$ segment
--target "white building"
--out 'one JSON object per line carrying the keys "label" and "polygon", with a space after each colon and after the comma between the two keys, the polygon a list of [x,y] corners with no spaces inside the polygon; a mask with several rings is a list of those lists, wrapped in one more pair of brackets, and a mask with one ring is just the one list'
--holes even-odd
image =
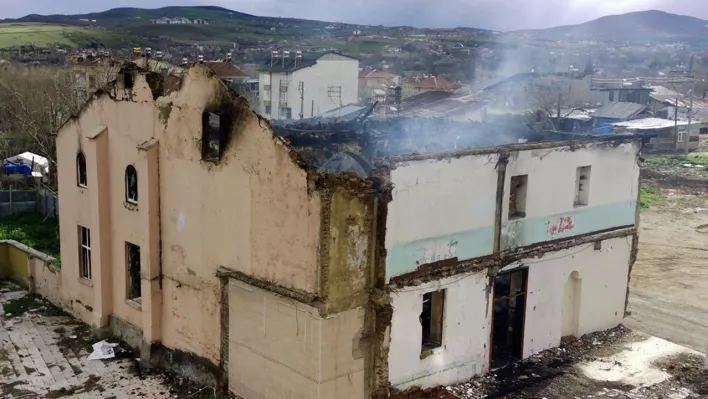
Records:
{"label": "white building", "polygon": [[391,161],[392,201],[388,204],[385,241],[386,255],[385,272],[392,312],[387,356],[390,387],[401,391],[416,386],[423,388],[463,381],[514,361],[560,345],[562,336],[578,336],[616,326],[624,318],[630,268],[636,248],[637,212],[640,140],[629,138],[623,141],[586,143],[572,150],[568,142],[539,143],[471,150],[446,159],[437,154],[402,156]]}
{"label": "white building", "polygon": [[305,54],[294,52],[274,52],[270,60],[259,69],[260,112],[264,117],[274,119],[298,119],[301,110],[304,118],[314,117],[344,105],[358,102],[358,85],[359,63],[357,59],[334,52],[314,54]]}

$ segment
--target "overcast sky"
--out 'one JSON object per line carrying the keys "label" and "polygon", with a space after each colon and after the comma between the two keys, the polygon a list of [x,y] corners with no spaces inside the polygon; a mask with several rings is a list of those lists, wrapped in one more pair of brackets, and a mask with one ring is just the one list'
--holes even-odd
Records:
{"label": "overcast sky", "polygon": [[368,24],[399,25],[411,25],[419,27],[455,27],[459,26],[506,30],[547,27],[584,22],[601,16],[641,10],[656,9],[708,19],[708,1],[704,0],[444,0],[440,1],[420,0],[202,0],[172,1],[168,0],[0,0],[0,18],[15,18],[30,14],[75,14],[102,11],[115,7],[133,7],[154,8],[171,5],[215,5],[255,15],[296,17],[329,21]]}

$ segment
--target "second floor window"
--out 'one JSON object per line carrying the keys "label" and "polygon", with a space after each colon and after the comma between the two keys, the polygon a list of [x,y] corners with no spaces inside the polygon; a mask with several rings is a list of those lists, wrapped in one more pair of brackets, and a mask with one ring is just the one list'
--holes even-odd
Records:
{"label": "second floor window", "polygon": [[134,166],[130,165],[126,168],[125,177],[126,197],[126,201],[137,205],[138,199],[138,180],[137,172]]}
{"label": "second floor window", "polygon": [[77,175],[77,185],[80,187],[87,187],[87,179],[86,160],[84,154],[80,152],[77,155],[76,163]]}

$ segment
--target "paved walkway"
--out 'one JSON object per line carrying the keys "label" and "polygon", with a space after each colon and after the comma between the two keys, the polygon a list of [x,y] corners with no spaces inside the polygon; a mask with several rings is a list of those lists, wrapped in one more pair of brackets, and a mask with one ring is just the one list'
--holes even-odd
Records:
{"label": "paved walkway", "polygon": [[[114,399],[141,398],[169,398],[178,396],[160,377],[148,376],[141,379],[136,370],[135,361],[131,359],[87,360],[92,339],[88,327],[68,316],[59,314],[55,308],[42,300],[27,296],[27,292],[12,283],[0,282],[0,398],[21,398],[25,399],[42,398],[77,398],[81,399],[108,398]],[[6,304],[15,309],[21,308],[14,314],[6,314],[2,306]]]}

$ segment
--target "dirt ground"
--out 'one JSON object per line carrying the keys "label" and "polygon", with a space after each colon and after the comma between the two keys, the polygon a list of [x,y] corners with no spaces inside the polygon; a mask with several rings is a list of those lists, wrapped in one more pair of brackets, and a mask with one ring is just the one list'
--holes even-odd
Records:
{"label": "dirt ground", "polygon": [[645,162],[642,167],[642,183],[646,190],[656,195],[656,200],[640,213],[640,243],[638,256],[631,275],[629,310],[632,314],[624,321],[629,327],[705,353],[708,348],[708,260],[708,167],[698,168],[680,165],[656,165]]}

